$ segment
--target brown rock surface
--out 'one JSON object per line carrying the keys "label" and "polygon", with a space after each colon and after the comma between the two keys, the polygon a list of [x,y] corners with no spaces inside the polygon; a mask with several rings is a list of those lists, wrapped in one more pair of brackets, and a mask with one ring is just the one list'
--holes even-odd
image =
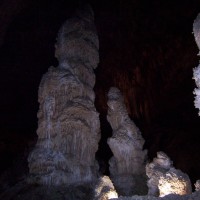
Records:
{"label": "brown rock surface", "polygon": [[111,138],[108,139],[108,143],[114,155],[110,161],[110,168],[111,178],[115,186],[118,193],[123,195],[140,194],[144,194],[146,189],[145,172],[145,164],[147,151],[143,149],[144,140],[142,137],[141,133],[134,123],[129,117],[125,106],[123,98],[119,89],[113,87],[109,89],[108,98],[108,113],[107,118],[113,130],[113,134]]}
{"label": "brown rock surface", "polygon": [[50,67],[47,73],[43,77],[39,89],[39,98],[40,108],[38,114],[38,140],[35,148],[31,153],[29,157],[30,181],[49,185],[72,184],[91,181],[97,177],[98,167],[95,158],[95,153],[98,148],[98,143],[100,136],[99,114],[96,111],[94,104],[95,95],[93,89],[95,82],[95,76],[92,69],[96,68],[99,61],[98,52],[98,39],[93,22],[93,13],[90,7],[85,6],[83,10],[79,10],[74,18],[67,20],[61,28],[58,35],[55,54],[59,61],[58,68]]}

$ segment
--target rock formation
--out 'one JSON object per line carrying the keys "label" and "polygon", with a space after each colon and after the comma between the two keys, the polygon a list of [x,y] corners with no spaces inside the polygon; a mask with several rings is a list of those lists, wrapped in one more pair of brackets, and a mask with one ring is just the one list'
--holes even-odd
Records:
{"label": "rock formation", "polygon": [[95,191],[94,198],[96,200],[105,200],[109,199],[118,198],[118,194],[116,192],[112,182],[108,176],[102,176],[104,177],[100,177],[95,187]]}
{"label": "rock formation", "polygon": [[146,165],[146,173],[149,179],[147,183],[149,189],[148,192],[149,195],[158,196],[159,196],[159,187],[158,189],[159,180],[160,176],[161,176],[167,172],[172,166],[172,162],[166,154],[162,152],[157,152],[157,158],[154,158],[153,162]]}
{"label": "rock formation", "polygon": [[153,162],[146,165],[146,173],[149,178],[148,182],[147,183],[149,188],[148,195],[159,196],[163,196],[171,194],[175,194],[182,195],[191,194],[192,191],[191,184],[189,177],[185,174],[179,170],[178,170],[173,167],[173,163],[170,159],[166,154],[162,152],[158,152],[157,154],[157,158],[154,158]]}
{"label": "rock formation", "polygon": [[200,180],[197,180],[195,184],[194,183],[195,187],[195,191],[200,191]]}
{"label": "rock formation", "polygon": [[113,129],[113,133],[112,137],[108,139],[108,143],[114,155],[109,162],[110,166],[110,170],[111,178],[118,193],[121,195],[143,194],[146,192],[145,169],[145,164],[147,151],[143,149],[144,140],[139,130],[134,123],[129,117],[125,106],[123,98],[119,89],[112,87],[108,93],[108,112],[107,119]]}
{"label": "rock formation", "polygon": [[159,184],[158,186],[161,198],[163,196],[165,196],[171,194],[175,194],[182,195],[191,194],[192,190],[190,181],[189,177],[180,170],[174,169],[176,168],[171,168],[167,173],[162,175],[159,180]]}
{"label": "rock formation", "polygon": [[[194,91],[195,97],[195,102],[194,100],[195,107],[199,109],[199,116],[200,114],[200,65],[197,66],[197,67],[193,69],[193,78],[195,81],[197,88],[196,87]],[[195,20],[193,26],[193,31],[195,39],[196,42],[199,49],[200,51],[200,13]],[[199,53],[198,55],[200,55]]]}
{"label": "rock formation", "polygon": [[94,19],[91,7],[87,6],[77,12],[76,16],[66,21],[59,31],[56,46],[55,55],[59,62],[59,67],[50,67],[48,71],[43,77],[39,87],[39,100],[40,106],[38,114],[38,140],[34,150],[31,153],[28,159],[30,174],[30,181],[42,184],[58,185],[63,184],[73,184],[91,181],[97,177],[98,167],[95,157],[95,153],[98,148],[98,144],[100,137],[100,130],[99,115],[96,111],[94,104],[95,95],[93,89],[95,82],[95,76],[93,71],[97,66],[99,62],[99,58],[98,49],[99,49],[98,38],[94,24]]}

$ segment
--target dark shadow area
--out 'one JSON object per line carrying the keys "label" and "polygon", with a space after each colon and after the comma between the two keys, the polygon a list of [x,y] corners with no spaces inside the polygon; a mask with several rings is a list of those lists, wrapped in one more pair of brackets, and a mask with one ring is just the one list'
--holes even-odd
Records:
{"label": "dark shadow area", "polygon": [[111,174],[109,172],[109,160],[112,156],[113,154],[107,143],[107,139],[112,136],[112,129],[106,118],[106,115],[100,114],[101,133],[101,139],[100,139],[98,151],[96,153],[96,158],[99,164],[99,170],[101,174],[107,175]]}

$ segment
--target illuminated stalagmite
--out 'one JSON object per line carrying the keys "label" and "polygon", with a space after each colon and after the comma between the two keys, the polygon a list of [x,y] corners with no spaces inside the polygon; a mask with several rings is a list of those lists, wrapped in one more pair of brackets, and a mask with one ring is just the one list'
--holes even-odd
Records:
{"label": "illuminated stalagmite", "polygon": [[164,196],[170,194],[175,194],[182,195],[191,194],[192,191],[191,184],[189,177],[184,173],[182,171],[178,170],[173,167],[173,163],[170,159],[166,154],[162,152],[158,152],[157,154],[157,158],[154,158],[153,162],[150,163],[146,165],[146,173],[149,178],[148,182],[147,182],[149,189],[148,193],[149,195],[158,196]]}
{"label": "illuminated stalagmite", "polygon": [[110,170],[111,178],[119,194],[127,195],[144,193],[146,188],[145,173],[145,163],[147,151],[143,149],[144,140],[142,137],[141,133],[134,123],[129,117],[124,103],[123,97],[119,89],[113,87],[109,90],[108,97],[108,113],[107,118],[113,130],[113,134],[111,138],[108,139],[108,143],[114,155],[109,162],[110,166]]}
{"label": "illuminated stalagmite", "polygon": [[96,185],[95,184],[94,196],[94,200],[105,200],[109,199],[118,198],[118,194],[116,192],[112,182],[108,176],[104,176],[99,178]]}
{"label": "illuminated stalagmite", "polygon": [[[199,109],[199,116],[200,114],[200,65],[197,66],[197,67],[193,69],[193,79],[195,80],[197,88],[195,88],[194,93],[196,95],[195,98],[195,107]],[[194,22],[193,27],[193,29],[195,40],[200,51],[200,14],[199,14]],[[199,53],[198,55],[200,55]]]}
{"label": "illuminated stalagmite", "polygon": [[93,71],[97,66],[99,62],[99,56],[98,51],[99,45],[94,23],[93,13],[90,7],[88,5],[83,9],[78,11],[76,16],[66,21],[59,31],[56,46],[56,50],[55,55],[59,62],[59,67],[50,67],[48,71],[43,77],[39,87],[39,100],[40,106],[38,114],[38,140],[35,148],[31,153],[28,159],[30,172],[30,181],[42,184],[50,184],[54,185],[79,183],[91,181],[97,177],[98,167],[95,157],[95,153],[98,148],[98,144],[100,137],[100,132],[99,115],[96,111],[94,104],[95,95],[93,89],[95,82],[95,76]]}

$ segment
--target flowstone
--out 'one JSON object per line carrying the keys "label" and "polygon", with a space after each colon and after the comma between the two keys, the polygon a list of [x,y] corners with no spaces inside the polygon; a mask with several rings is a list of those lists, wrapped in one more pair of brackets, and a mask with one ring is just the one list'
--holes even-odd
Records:
{"label": "flowstone", "polygon": [[[193,69],[193,78],[195,81],[197,88],[196,87],[193,93],[195,94],[195,102],[194,100],[195,107],[199,109],[199,113],[198,113],[200,117],[200,65],[197,66],[197,67]],[[193,24],[193,31],[195,40],[200,51],[200,13],[195,20]],[[199,56],[200,54],[200,53],[198,54]]]}
{"label": "flowstone", "polygon": [[170,194],[174,194],[181,195],[191,194],[192,191],[191,184],[190,180],[187,174],[183,173],[181,170],[178,170],[173,167],[173,163],[170,159],[165,153],[161,152],[157,152],[157,158],[153,158],[153,162],[147,164],[146,167],[146,173],[149,179],[147,183],[149,188],[148,195],[157,196],[165,196]]}
{"label": "flowstone", "polygon": [[56,46],[55,55],[59,62],[59,67],[50,67],[48,71],[43,77],[40,84],[38,97],[40,105],[38,116],[38,127],[37,131],[38,139],[36,146],[29,156],[28,160],[29,164],[30,178],[30,182],[35,182],[40,184],[55,185],[65,184],[67,185],[79,183],[89,182],[97,178],[98,169],[98,165],[95,159],[95,153],[98,148],[98,144],[100,137],[100,128],[99,115],[96,110],[94,105],[95,95],[93,89],[95,82],[95,75],[93,71],[97,66],[99,62],[99,56],[98,52],[99,46],[98,38],[94,24],[94,17],[91,7],[87,6],[77,12],[76,16],[66,21],[59,31]]}
{"label": "flowstone", "polygon": [[146,194],[147,190],[146,181],[145,168],[145,164],[147,152],[146,150],[143,150],[144,139],[142,137],[141,133],[134,123],[129,117],[124,103],[123,96],[118,88],[112,87],[108,93],[108,112],[107,119],[111,126],[113,130],[113,134],[111,138],[109,138],[107,142],[112,151],[114,155],[109,161],[111,178],[118,193],[121,195]]}

